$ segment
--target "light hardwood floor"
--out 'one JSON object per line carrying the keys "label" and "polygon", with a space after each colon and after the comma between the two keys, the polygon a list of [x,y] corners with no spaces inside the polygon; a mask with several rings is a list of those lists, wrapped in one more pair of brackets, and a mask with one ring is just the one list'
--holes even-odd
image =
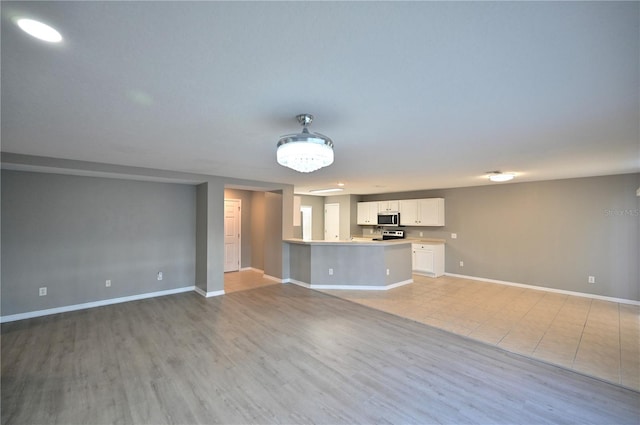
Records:
{"label": "light hardwood floor", "polygon": [[224,274],[224,291],[228,294],[234,292],[242,291],[259,287],[278,284],[276,281],[265,278],[263,272],[251,269],[237,272],[228,272]]}
{"label": "light hardwood floor", "polygon": [[329,295],[291,285],[276,284],[206,299],[192,292],[2,324],[2,424],[54,424],[277,423],[420,423],[526,423],[637,424],[640,418],[639,393],[463,337]]}

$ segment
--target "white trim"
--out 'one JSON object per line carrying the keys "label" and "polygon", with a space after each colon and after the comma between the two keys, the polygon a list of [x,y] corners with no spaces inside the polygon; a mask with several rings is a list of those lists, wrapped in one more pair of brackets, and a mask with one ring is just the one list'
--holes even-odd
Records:
{"label": "white trim", "polygon": [[196,286],[195,288],[194,286],[194,291],[200,295],[201,295],[206,298],[223,295],[225,294],[225,291],[223,290],[207,292]]}
{"label": "white trim", "polygon": [[279,283],[284,283],[284,280],[280,278],[272,276],[265,274],[263,274],[263,278],[270,280],[275,281]]}
{"label": "white trim", "polygon": [[436,278],[442,276],[442,275],[435,276],[437,275],[433,272],[428,272],[422,271],[412,270],[412,274],[414,274],[427,277]]}
{"label": "white trim", "polygon": [[389,285],[383,286],[361,285],[321,285],[311,284],[304,282],[299,281],[292,279],[287,279],[286,282],[293,283],[300,286],[310,289],[316,289],[325,290],[329,289],[348,290],[364,290],[375,291],[388,290],[411,283],[413,283],[413,279],[409,279],[404,281],[397,282]]}
{"label": "white trim", "polygon": [[98,307],[132,301],[186,292],[192,291],[197,287],[193,286],[185,287],[129,296],[109,299],[85,303],[66,306],[36,311],[22,313],[5,316],[0,317],[0,323],[10,322],[20,320],[79,310]]}
{"label": "white trim", "polygon": [[283,283],[292,283],[296,285],[301,286],[308,289],[312,289],[311,288],[310,284],[290,278],[288,279],[283,280]]}
{"label": "white trim", "polygon": [[256,272],[263,273],[265,272],[263,270],[252,267],[244,267],[239,270],[241,271],[252,271]]}
{"label": "white trim", "polygon": [[640,301],[604,296],[593,294],[558,289],[538,286],[518,283],[485,278],[449,273],[445,273],[446,276],[456,277],[485,282],[525,288],[569,295],[595,299],[625,304],[640,306]]}

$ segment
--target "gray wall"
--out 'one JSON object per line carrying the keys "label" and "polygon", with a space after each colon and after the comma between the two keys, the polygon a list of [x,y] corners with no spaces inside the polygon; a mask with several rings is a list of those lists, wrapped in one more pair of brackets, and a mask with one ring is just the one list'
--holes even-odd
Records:
{"label": "gray wall", "polygon": [[290,244],[290,278],[305,283],[311,283],[311,245],[304,245]]}
{"label": "gray wall", "polygon": [[[196,213],[196,186],[147,182],[2,170],[2,235],[1,248],[2,316],[190,286],[195,285]],[[42,286],[48,287],[48,296],[39,297],[37,289]],[[163,271],[163,281],[156,280],[157,271]],[[104,287],[107,279],[113,281],[110,288]]]}
{"label": "gray wall", "polygon": [[[446,272],[640,301],[640,198],[635,195],[640,185],[640,174],[632,174],[538,182],[499,184],[488,186],[361,196],[362,201],[440,197],[445,198],[446,226],[441,228],[422,228],[406,227],[409,237],[418,237],[421,230],[425,237],[446,238]],[[596,284],[587,283],[588,276],[595,276]],[[457,233],[457,239],[451,239],[451,233]],[[464,261],[464,267],[460,267],[459,261]]]}
{"label": "gray wall", "polygon": [[208,241],[207,237],[208,213],[208,183],[202,183],[196,187],[196,266],[195,285],[205,292],[207,291],[208,261]]}
{"label": "gray wall", "polygon": [[224,264],[224,222],[223,218],[224,210],[224,183],[222,179],[212,177],[205,183],[198,185],[196,191],[196,221],[197,225],[196,230],[197,234],[196,243],[196,286],[207,293],[221,292],[224,288],[224,278],[223,274]]}
{"label": "gray wall", "polygon": [[[264,273],[270,276],[280,278],[284,277],[283,271],[283,245],[282,241],[283,237],[283,195],[279,193],[265,192],[265,213],[264,262]],[[290,212],[292,213],[293,207],[290,203]]]}
{"label": "gray wall", "polygon": [[252,235],[251,236],[251,253],[252,251],[251,266],[256,269],[264,270],[265,229],[265,192],[252,192],[252,199],[251,222]]}
{"label": "gray wall", "polygon": [[[383,286],[411,279],[411,244],[403,244],[387,246],[377,245],[352,245],[348,244],[340,245],[311,245],[291,243],[287,244],[290,249],[290,277],[295,280],[314,285],[348,285]],[[333,275],[328,273],[329,269],[333,269]],[[385,275],[387,268],[390,272],[389,276]]]}

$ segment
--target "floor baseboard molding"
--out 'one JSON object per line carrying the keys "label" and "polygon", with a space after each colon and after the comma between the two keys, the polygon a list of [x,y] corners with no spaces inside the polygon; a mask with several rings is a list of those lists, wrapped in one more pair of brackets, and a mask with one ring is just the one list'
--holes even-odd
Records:
{"label": "floor baseboard molding", "polygon": [[66,306],[48,309],[3,316],[0,317],[0,323],[4,323],[21,320],[45,316],[55,314],[80,310],[104,306],[156,297],[192,291],[197,287],[190,286],[135,295],[84,303]]}
{"label": "floor baseboard molding", "polygon": [[293,279],[286,279],[284,283],[292,283],[309,289],[330,290],[328,289],[347,290],[379,291],[387,290],[391,289],[408,284],[413,283],[413,279],[410,279],[383,286],[363,285],[319,285],[311,284]]}
{"label": "floor baseboard molding", "polygon": [[282,279],[277,277],[272,276],[265,274],[263,274],[263,278],[274,281],[279,283],[283,283],[286,281]]}
{"label": "floor baseboard molding", "polygon": [[252,271],[260,273],[264,273],[264,271],[260,269],[252,267],[243,267],[239,269],[241,270],[239,271]]}
{"label": "floor baseboard molding", "polygon": [[499,280],[451,273],[445,273],[446,276],[469,279],[478,281],[498,284],[519,287],[549,292],[582,297],[595,299],[625,304],[640,306],[640,301],[598,295],[573,291],[545,287],[525,284]]}
{"label": "floor baseboard molding", "polygon": [[226,291],[222,290],[214,291],[207,292],[200,288],[196,286],[195,288],[194,286],[194,291],[200,295],[206,298],[224,295]]}
{"label": "floor baseboard molding", "polygon": [[310,285],[307,283],[293,279],[289,278],[290,279],[285,279],[284,278],[283,283],[290,283],[309,289],[311,289]]}

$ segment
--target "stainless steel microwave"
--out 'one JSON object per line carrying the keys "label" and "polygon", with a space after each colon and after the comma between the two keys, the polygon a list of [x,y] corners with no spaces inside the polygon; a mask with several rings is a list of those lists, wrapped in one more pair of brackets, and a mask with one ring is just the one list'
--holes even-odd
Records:
{"label": "stainless steel microwave", "polygon": [[382,212],[377,215],[377,222],[378,226],[400,226],[400,212]]}

